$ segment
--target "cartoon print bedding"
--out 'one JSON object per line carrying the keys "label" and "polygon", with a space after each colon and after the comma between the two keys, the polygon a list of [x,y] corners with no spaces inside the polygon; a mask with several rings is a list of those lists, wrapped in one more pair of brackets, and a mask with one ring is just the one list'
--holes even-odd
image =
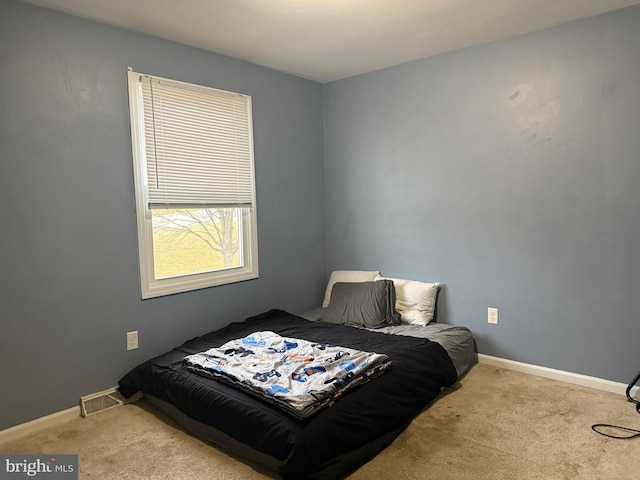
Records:
{"label": "cartoon print bedding", "polygon": [[391,363],[387,355],[323,343],[311,342],[303,339],[283,337],[272,331],[257,331],[239,339],[235,339],[215,348],[185,357],[183,361],[186,367],[192,371],[233,385],[274,404],[299,419],[307,418],[323,408],[331,405],[345,392],[384,373]]}

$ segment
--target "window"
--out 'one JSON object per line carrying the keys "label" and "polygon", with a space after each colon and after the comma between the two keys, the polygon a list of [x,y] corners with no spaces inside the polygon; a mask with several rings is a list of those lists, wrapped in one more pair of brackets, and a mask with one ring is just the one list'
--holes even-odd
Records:
{"label": "window", "polygon": [[140,74],[130,70],[128,74],[136,202],[140,272],[142,298],[149,298],[250,279],[258,277],[257,238],[251,107],[251,96]]}

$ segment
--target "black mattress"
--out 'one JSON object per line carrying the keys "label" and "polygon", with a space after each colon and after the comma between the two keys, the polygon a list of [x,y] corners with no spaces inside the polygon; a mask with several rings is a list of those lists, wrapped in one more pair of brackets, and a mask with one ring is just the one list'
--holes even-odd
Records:
{"label": "black mattress", "polygon": [[[305,320],[281,310],[272,310],[186,342],[181,346],[137,366],[120,380],[120,392],[128,398],[139,391],[160,400],[160,404],[169,404],[181,416],[212,429],[228,440],[221,446],[240,445],[235,453],[274,469],[285,479],[327,479],[342,478],[374,456],[392,442],[419,412],[445,388],[457,382],[457,371],[443,346],[427,339],[392,335],[340,325]],[[298,420],[275,406],[231,386],[189,371],[181,362],[185,356],[219,346],[230,340],[243,337],[253,332],[270,330],[284,336],[387,354],[393,363],[385,374],[347,393],[331,406],[304,420]]]}

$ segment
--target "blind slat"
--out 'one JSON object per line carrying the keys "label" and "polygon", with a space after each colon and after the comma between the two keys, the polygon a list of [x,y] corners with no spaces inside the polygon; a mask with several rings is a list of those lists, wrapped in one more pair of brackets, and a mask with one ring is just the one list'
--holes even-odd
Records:
{"label": "blind slat", "polygon": [[143,107],[149,204],[151,208],[167,208],[190,205],[229,206],[252,206],[254,190],[251,125],[251,106],[250,97],[230,92],[141,75],[140,79]]}

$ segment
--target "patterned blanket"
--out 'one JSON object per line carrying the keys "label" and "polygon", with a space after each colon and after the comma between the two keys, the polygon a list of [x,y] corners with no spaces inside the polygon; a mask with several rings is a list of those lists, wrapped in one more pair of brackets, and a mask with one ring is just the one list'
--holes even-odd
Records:
{"label": "patterned blanket", "polygon": [[219,347],[185,357],[183,361],[187,368],[199,374],[215,378],[243,389],[280,407],[285,411],[301,419],[307,418],[322,408],[330,405],[347,391],[383,373],[391,363],[390,359],[385,355],[321,343],[315,343],[300,339],[283,337],[271,331],[257,331],[243,338],[230,341]]}

